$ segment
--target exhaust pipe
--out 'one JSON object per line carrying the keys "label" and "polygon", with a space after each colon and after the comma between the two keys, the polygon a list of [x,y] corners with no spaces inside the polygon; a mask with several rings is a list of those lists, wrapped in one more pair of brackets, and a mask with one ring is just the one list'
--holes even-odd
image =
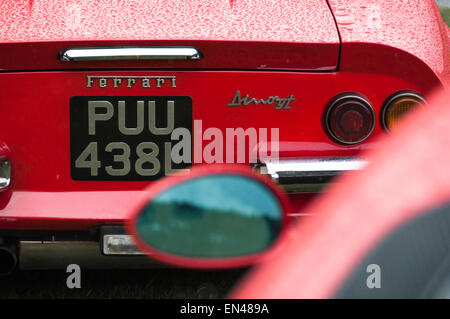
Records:
{"label": "exhaust pipe", "polygon": [[0,276],[5,276],[11,274],[15,269],[18,263],[18,244],[16,241],[1,239],[0,237]]}

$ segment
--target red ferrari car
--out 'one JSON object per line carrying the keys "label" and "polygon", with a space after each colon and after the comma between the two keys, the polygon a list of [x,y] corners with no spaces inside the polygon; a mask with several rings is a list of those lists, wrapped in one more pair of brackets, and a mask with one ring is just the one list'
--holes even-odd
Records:
{"label": "red ferrari car", "polygon": [[245,166],[207,165],[194,167],[189,174],[174,175],[150,186],[137,203],[128,223],[128,231],[134,235],[139,248],[153,257],[170,264],[198,268],[220,268],[258,263],[231,296],[240,298],[446,298],[450,296],[449,258],[450,236],[450,170],[445,168],[450,156],[449,143],[450,91],[431,100],[430,108],[423,108],[408,118],[392,136],[385,136],[378,149],[363,154],[372,162],[364,171],[343,178],[305,211],[315,217],[303,219],[294,225],[288,225],[289,201],[276,184]]}
{"label": "red ferrari car", "polygon": [[434,1],[299,0],[273,1],[256,0],[184,1],[105,1],[5,0],[0,2],[0,124],[0,273],[9,273],[19,261],[22,268],[47,268],[76,262],[85,267],[107,265],[130,267],[148,261],[143,257],[129,256],[135,262],[115,256],[139,254],[124,231],[124,223],[145,188],[165,176],[201,163],[242,163],[254,166],[280,184],[288,194],[291,204],[288,214],[293,218],[302,216],[304,207],[335,175],[362,169],[367,162],[357,157],[361,151],[376,148],[376,135],[389,134],[403,114],[424,103],[435,89],[449,86],[450,77],[449,32]]}

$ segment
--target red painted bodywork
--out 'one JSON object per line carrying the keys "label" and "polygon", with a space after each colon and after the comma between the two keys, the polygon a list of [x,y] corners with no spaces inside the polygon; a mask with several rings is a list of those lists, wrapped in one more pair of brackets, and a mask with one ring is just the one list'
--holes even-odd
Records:
{"label": "red painted bodywork", "polygon": [[[450,95],[447,91],[430,101],[431,110],[423,109],[410,117],[393,132],[393,136],[380,142],[380,149],[374,150],[365,156],[373,163],[365,170],[352,176],[345,176],[338,187],[333,187],[327,195],[310,207],[307,212],[317,216],[299,223],[291,229],[290,234],[282,244],[283,248],[279,254],[253,271],[236,291],[233,298],[333,298],[364,259],[369,254],[396,230],[433,209],[447,203],[450,199],[450,171],[444,167],[450,160],[450,132],[449,128],[450,108]],[[417,252],[425,251],[425,247],[417,247]],[[411,267],[417,266],[411,261]],[[409,289],[405,283],[404,289]]]}
{"label": "red painted bodywork", "polygon": [[[447,31],[433,1],[397,1],[389,7],[381,0],[372,2],[379,10],[381,23],[364,23],[364,5],[354,6],[352,1],[310,1],[306,0],[277,2],[265,0],[241,1],[116,1],[22,1],[0,1],[0,111],[1,117],[0,138],[9,148],[13,171],[11,189],[0,194],[0,229],[84,229],[105,224],[122,224],[148,182],[92,182],[74,181],[70,178],[69,97],[77,95],[190,95],[194,101],[193,119],[202,119],[204,127],[280,128],[280,155],[287,157],[350,156],[376,146],[376,136],[383,134],[377,118],[385,98],[400,90],[413,90],[427,96],[437,87],[446,86],[449,78],[449,47]],[[330,140],[322,127],[322,114],[329,101],[338,93],[356,91],[369,99],[377,116],[376,126],[372,136],[360,145],[344,147]],[[196,45],[204,54],[204,60],[195,61],[125,62],[116,61],[62,63],[57,58],[62,49],[75,47],[150,45],[170,45]],[[177,88],[86,88],[86,75],[177,75]],[[277,110],[269,106],[226,107],[237,90],[261,98],[294,94],[296,99],[289,110]],[[291,196],[293,204],[292,213],[300,213],[313,194]],[[351,8],[354,20],[346,22],[347,8]],[[408,4],[423,11],[402,10]],[[400,18],[408,22],[399,24]]]}
{"label": "red painted bodywork", "polygon": [[[31,69],[36,70],[84,68],[201,68],[268,69],[297,69],[327,71],[336,69],[339,55],[339,37],[333,17],[325,0],[319,2],[288,0],[281,5],[273,1],[238,1],[222,0],[205,2],[200,0],[190,1],[171,0],[157,1],[63,1],[55,0],[23,1],[3,1],[0,13],[0,21],[3,27],[0,31],[0,69]],[[139,45],[185,45],[196,46],[204,55],[204,59],[197,61],[179,62],[158,61],[120,64],[114,62],[69,64],[59,62],[55,57],[62,49],[84,46],[115,46]]]}
{"label": "red painted bodywork", "polygon": [[[328,0],[333,11],[342,41],[342,54],[343,60],[341,64],[342,70],[352,66],[354,59],[346,60],[350,51],[354,51],[352,47],[352,43],[368,43],[389,46],[411,54],[425,63],[440,79],[447,86],[450,76],[449,62],[450,63],[449,49],[448,28],[441,18],[439,10],[435,1],[417,1],[413,0],[391,1],[340,0]],[[357,60],[370,60],[361,55]]]}

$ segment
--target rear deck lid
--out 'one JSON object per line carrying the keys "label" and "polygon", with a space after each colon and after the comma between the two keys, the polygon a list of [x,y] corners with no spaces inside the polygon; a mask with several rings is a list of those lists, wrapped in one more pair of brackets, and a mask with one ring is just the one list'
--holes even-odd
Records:
{"label": "rear deck lid", "polygon": [[[337,68],[340,41],[334,19],[326,1],[296,0],[275,1],[271,0],[164,0],[154,1],[134,0],[108,1],[104,0],[92,1],[28,0],[18,1],[3,1],[0,10],[0,70],[106,69],[113,68],[243,69],[280,69],[332,71]],[[70,48],[115,47],[156,47],[193,46],[201,52],[203,58],[192,60],[173,60],[169,59],[117,61],[61,61],[60,54]]]}

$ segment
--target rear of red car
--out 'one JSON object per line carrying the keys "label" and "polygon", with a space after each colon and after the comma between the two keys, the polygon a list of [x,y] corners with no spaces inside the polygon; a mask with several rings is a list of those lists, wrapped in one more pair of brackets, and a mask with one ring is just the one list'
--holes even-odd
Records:
{"label": "rear of red car", "polygon": [[[294,202],[292,216],[301,216],[303,207],[325,183],[338,173],[362,168],[366,163],[356,157],[360,151],[375,146],[376,136],[389,129],[388,106],[397,103],[400,108],[425,99],[435,88],[448,85],[448,37],[433,1],[420,3],[421,17],[409,13],[417,27],[404,26],[396,31],[401,36],[393,38],[390,26],[398,17],[380,0],[368,6],[351,1],[211,1],[119,1],[113,5],[108,1],[23,1],[1,1],[0,60],[0,235],[15,251],[19,242],[22,267],[47,268],[45,253],[54,259],[66,254],[70,257],[88,246],[90,258],[109,251],[106,243],[100,250],[99,244],[107,235],[121,234],[123,224],[142,189],[166,175],[199,163],[244,163],[256,166],[286,188]],[[279,161],[268,161],[265,155],[276,156]],[[243,144],[245,157],[238,154]]]}

